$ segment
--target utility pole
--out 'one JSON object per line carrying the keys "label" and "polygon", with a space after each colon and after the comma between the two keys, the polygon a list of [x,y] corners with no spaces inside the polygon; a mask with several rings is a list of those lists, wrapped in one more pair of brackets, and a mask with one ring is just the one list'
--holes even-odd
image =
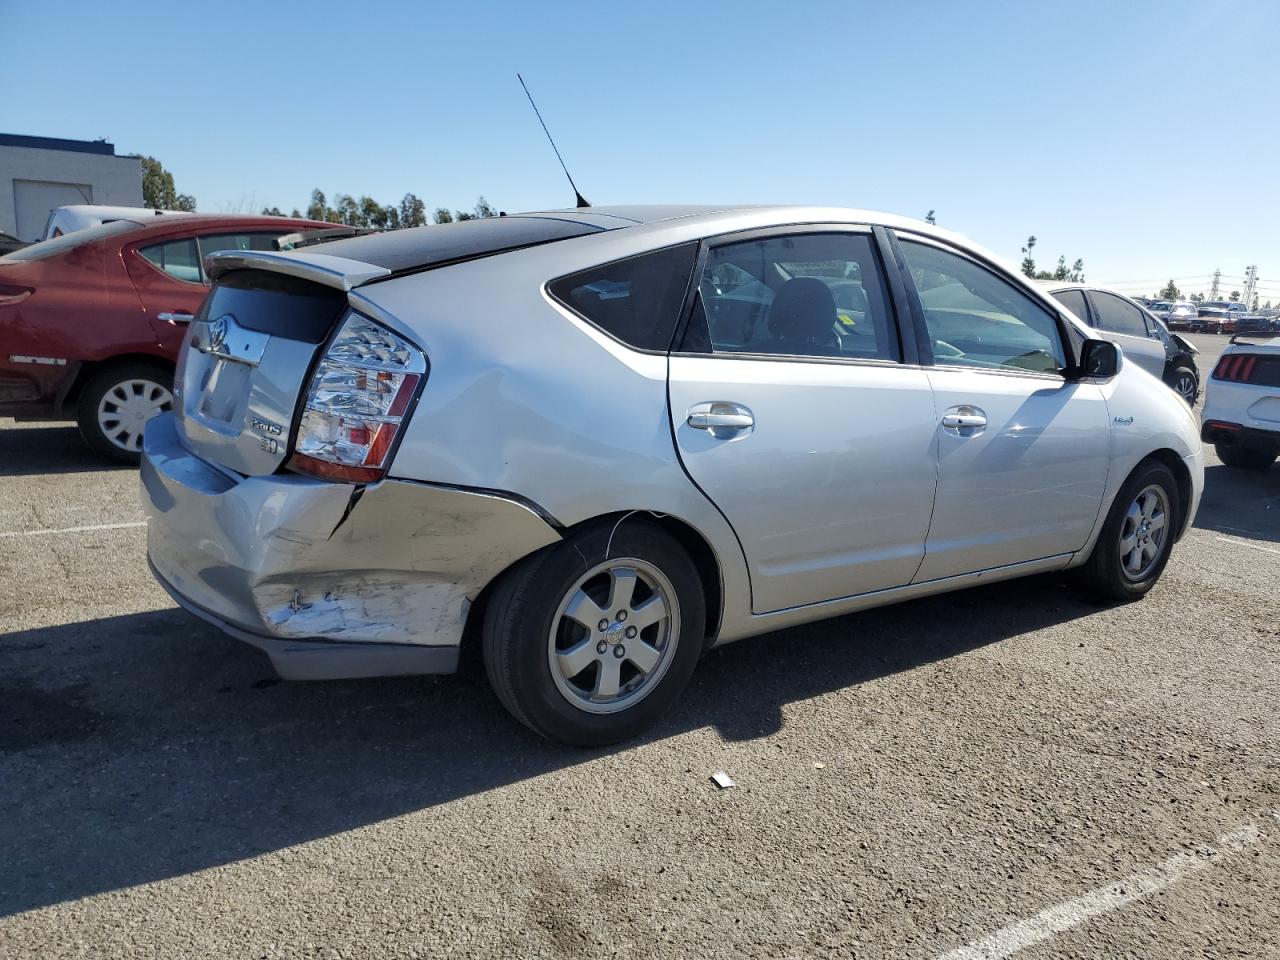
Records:
{"label": "utility pole", "polygon": [[1215,300],[1219,299],[1219,290],[1221,273],[1220,269],[1215,269],[1213,274],[1211,290],[1209,298],[1211,300]]}
{"label": "utility pole", "polygon": [[1255,292],[1257,280],[1257,265],[1246,266],[1244,295],[1243,301],[1247,310],[1251,311],[1255,309],[1254,302],[1256,298]]}

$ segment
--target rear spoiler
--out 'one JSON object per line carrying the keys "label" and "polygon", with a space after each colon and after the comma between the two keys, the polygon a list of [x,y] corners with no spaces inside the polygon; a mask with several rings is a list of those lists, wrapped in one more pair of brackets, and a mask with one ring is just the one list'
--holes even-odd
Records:
{"label": "rear spoiler", "polygon": [[247,269],[259,269],[301,278],[347,292],[365,283],[390,276],[392,272],[387,268],[355,260],[318,253],[259,251],[222,251],[210,255],[204,260],[206,273],[213,281],[232,270]]}

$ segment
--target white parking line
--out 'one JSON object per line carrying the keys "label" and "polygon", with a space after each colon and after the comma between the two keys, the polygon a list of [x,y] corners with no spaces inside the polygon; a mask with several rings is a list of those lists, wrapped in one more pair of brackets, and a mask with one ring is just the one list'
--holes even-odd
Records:
{"label": "white parking line", "polygon": [[1262,839],[1257,825],[1249,824],[1216,838],[1215,846],[1201,846],[1191,853],[1181,853],[1149,869],[1136,872],[1118,881],[1047,909],[1032,917],[1012,924],[980,940],[942,955],[941,960],[1001,960],[1097,916],[1110,912],[1161,890],[1189,875],[1205,869],[1226,857],[1240,852]]}
{"label": "white parking line", "polygon": [[24,531],[14,531],[0,532],[0,539],[11,538],[43,536],[109,530],[146,527],[146,520],[145,521],[131,522],[92,525],[62,528]]}
{"label": "white parking line", "polygon": [[1220,536],[1216,538],[1220,541],[1248,547],[1265,552],[1280,555],[1280,549],[1271,548],[1233,538]]}

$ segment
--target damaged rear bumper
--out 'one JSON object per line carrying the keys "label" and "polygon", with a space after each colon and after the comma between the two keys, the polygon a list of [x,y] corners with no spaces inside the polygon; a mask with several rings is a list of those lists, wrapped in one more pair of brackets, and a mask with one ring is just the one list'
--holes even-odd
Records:
{"label": "damaged rear bumper", "polygon": [[289,474],[243,477],[221,471],[182,447],[172,415],[163,415],[147,424],[141,472],[143,501],[148,517],[148,555],[154,574],[180,605],[229,632],[266,650],[280,674],[291,680],[453,671],[470,603],[497,574],[520,558],[560,538],[554,527],[532,507],[496,494],[390,479],[366,486],[332,483]]}

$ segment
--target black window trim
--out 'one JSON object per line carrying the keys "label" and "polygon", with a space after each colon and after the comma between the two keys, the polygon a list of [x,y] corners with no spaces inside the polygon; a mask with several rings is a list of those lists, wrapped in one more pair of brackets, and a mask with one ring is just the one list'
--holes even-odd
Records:
{"label": "black window trim", "polygon": [[[674,355],[701,359],[817,363],[851,366],[869,366],[898,369],[919,368],[912,340],[904,335],[900,311],[894,297],[895,288],[877,231],[884,229],[872,224],[848,222],[807,222],[734,230],[703,237],[689,286],[684,307],[670,353]],[[700,280],[711,248],[775,237],[802,234],[828,234],[843,233],[867,236],[871,242],[872,255],[881,271],[890,312],[889,321],[897,338],[901,359],[809,356],[739,352],[703,352],[682,349],[694,309]]]}
{"label": "black window trim", "polygon": [[[1069,382],[1076,379],[1079,368],[1079,356],[1071,333],[1072,325],[1064,314],[1060,304],[1046,291],[1011,282],[1007,270],[1000,265],[967,249],[933,236],[906,230],[891,230],[901,272],[916,323],[916,334],[921,346],[921,364],[939,369],[987,373],[1057,382]],[[1043,308],[1054,319],[1068,364],[1064,371],[1054,373],[1034,371],[1020,368],[993,367],[938,363],[932,352],[931,342],[924,319],[922,302],[902,252],[899,238],[924,243],[967,260],[1013,286]]]}
{"label": "black window trim", "polygon": [[633,352],[654,356],[668,356],[683,334],[685,311],[690,301],[690,290],[696,290],[694,279],[699,273],[704,260],[704,251],[699,247],[693,258],[693,268],[690,273],[671,340],[665,349],[644,348],[636,346],[623,340],[591,319],[574,306],[555,294],[551,287],[561,281],[585,272],[604,268],[698,243],[698,240],[687,240],[649,249],[633,254],[577,268],[543,282],[541,292],[550,301],[622,347]]}

